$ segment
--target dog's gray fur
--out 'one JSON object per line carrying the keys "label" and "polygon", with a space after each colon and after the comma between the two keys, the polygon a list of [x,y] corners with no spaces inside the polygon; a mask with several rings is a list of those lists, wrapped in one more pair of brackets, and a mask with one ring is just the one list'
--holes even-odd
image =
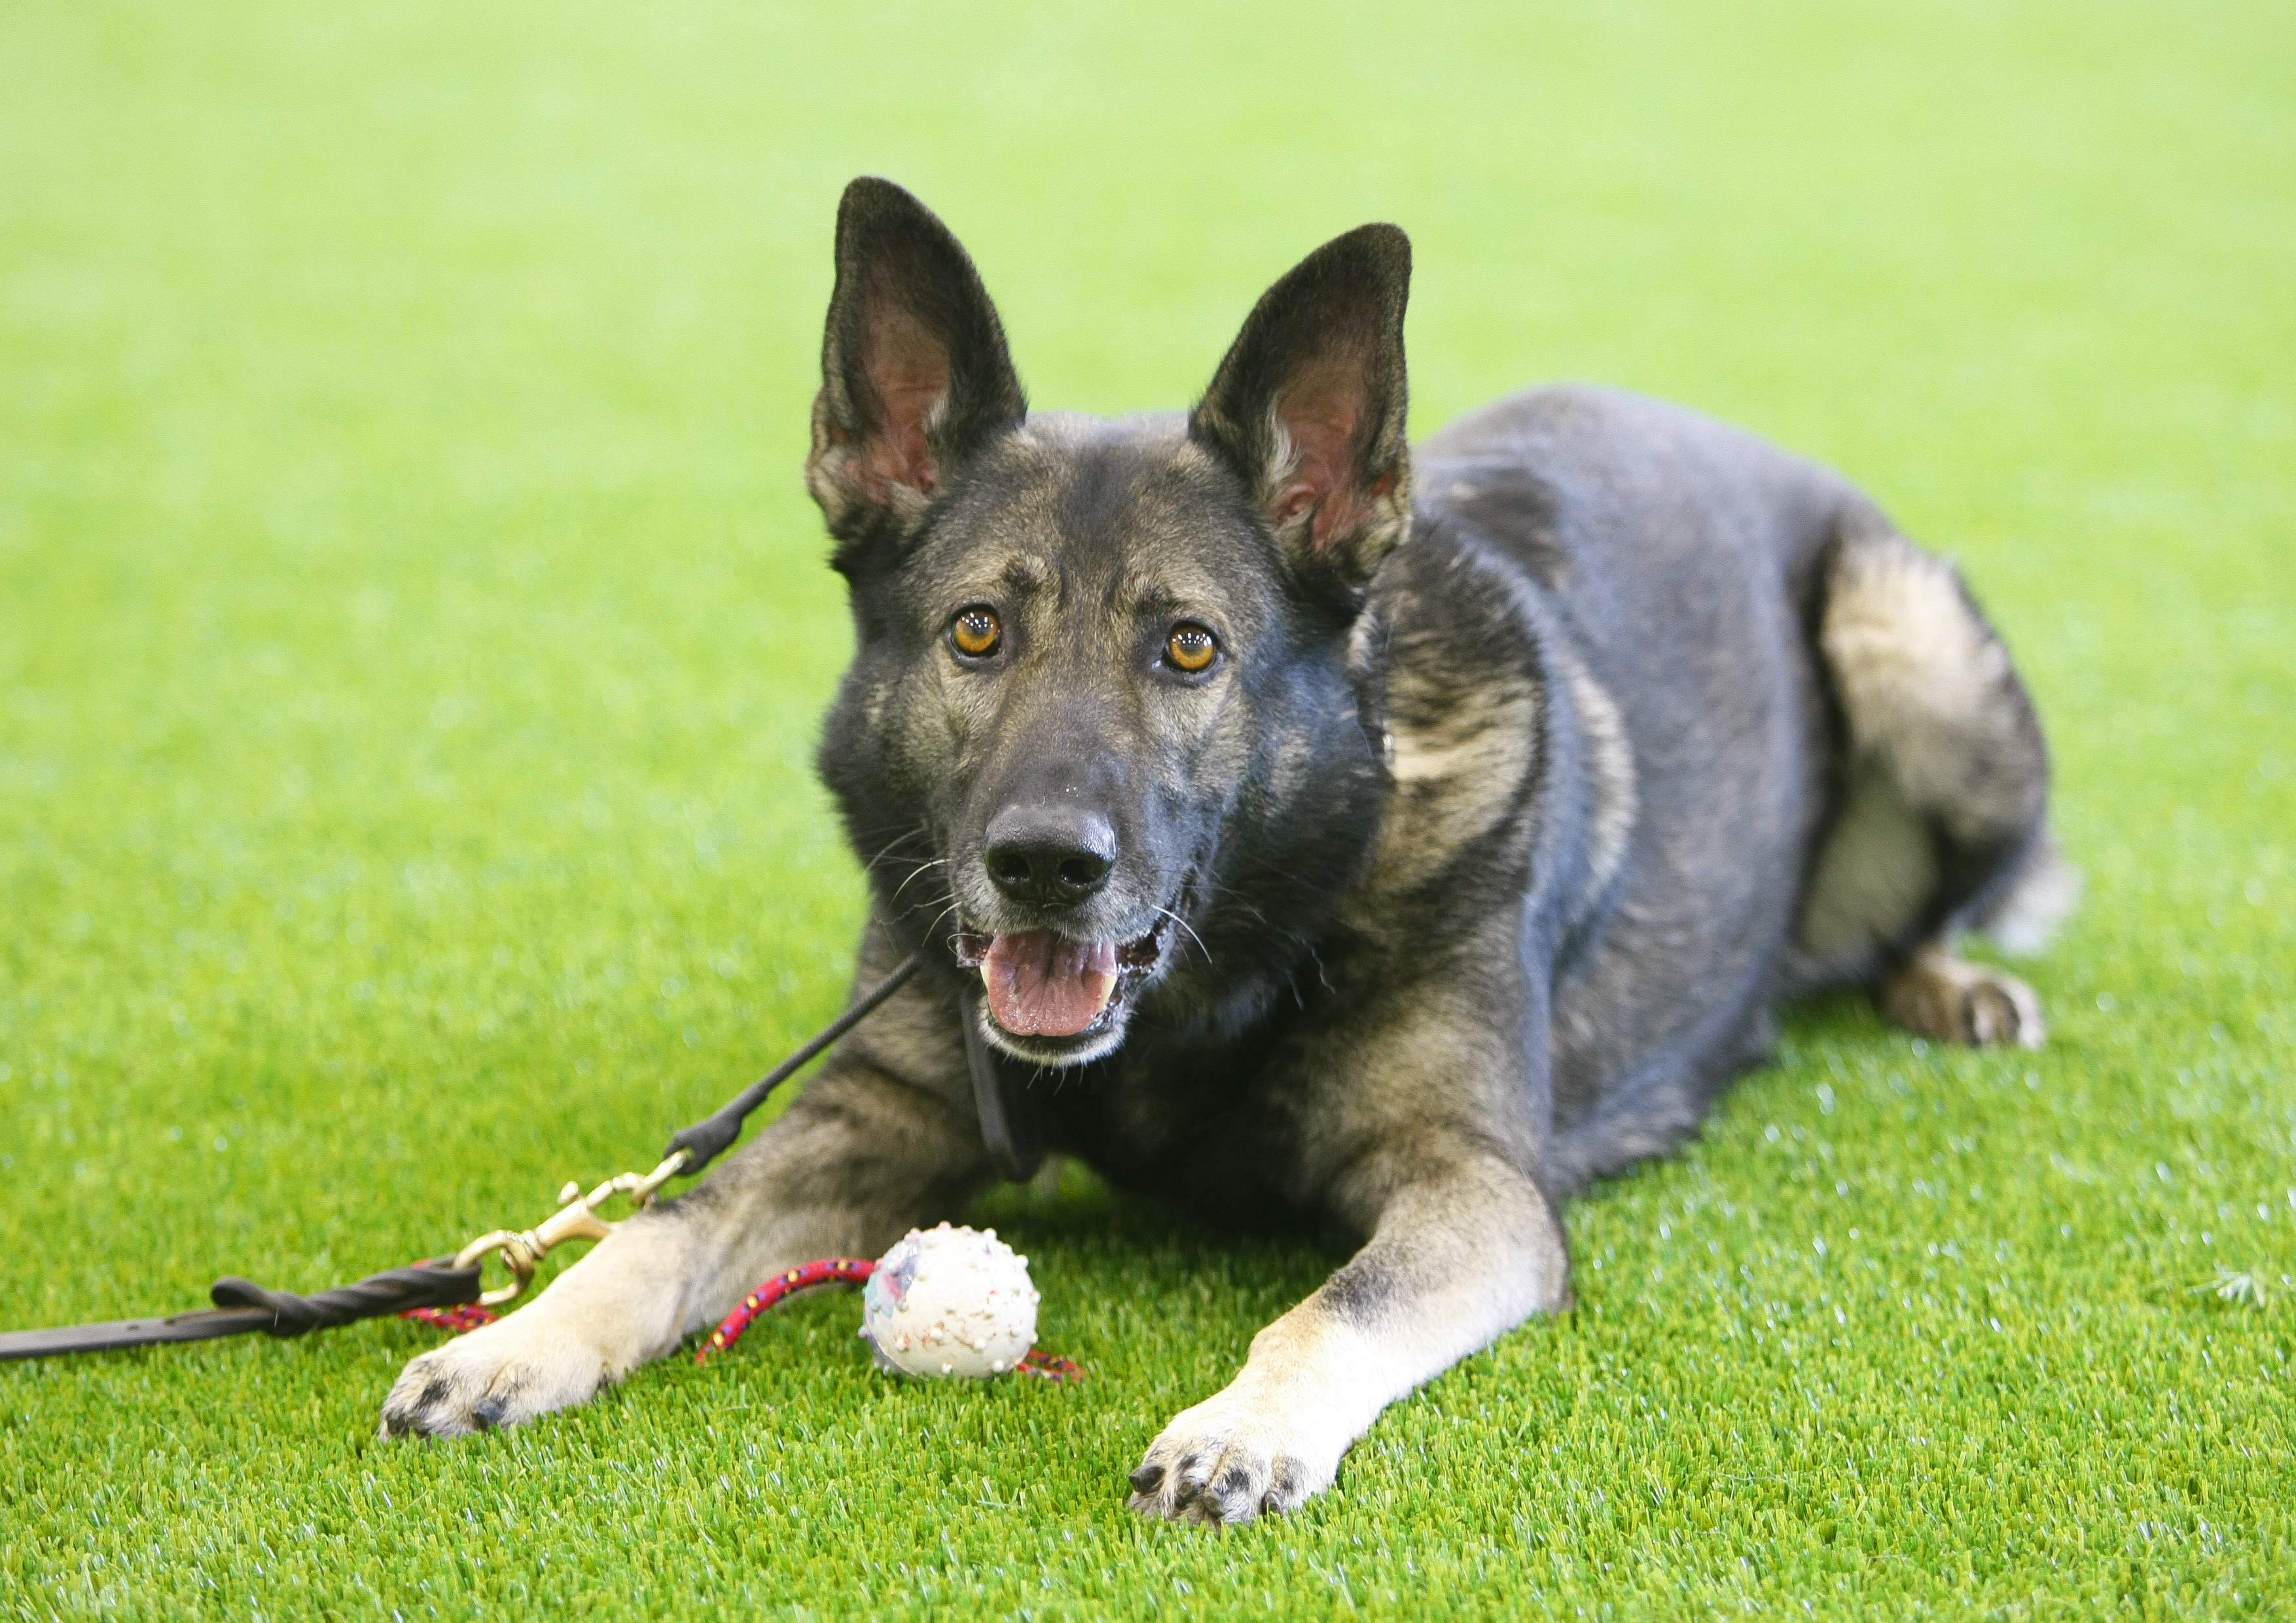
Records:
{"label": "dog's gray fur", "polygon": [[[1560,1206],[1587,1181],[1678,1143],[1731,1078],[1761,1059],[1781,1001],[1833,983],[1866,984],[1893,1019],[1948,1041],[2038,1043],[2039,1005],[2015,979],[1952,956],[1955,931],[2066,893],[2045,821],[2048,772],[2040,728],[2005,650],[1956,578],[1840,477],[1682,409],[1598,389],[1550,388],[1505,398],[1406,450],[1402,332],[1409,248],[1394,227],[1367,226],[1319,250],[1263,299],[1193,414],[1107,421],[1029,413],[994,310],[955,239],[906,192],[865,179],[847,192],[808,476],[852,588],[858,649],[826,728],[821,760],[875,888],[860,981],[922,949],[929,971],[847,1040],[794,1106],[693,1193],[632,1221],[521,1313],[414,1361],[384,1406],[386,1431],[456,1434],[572,1405],[720,1317],[754,1282],[808,1257],[880,1251],[908,1226],[956,1212],[991,1176],[974,1116],[961,1019],[976,1019],[1016,1081],[1065,1068],[1037,1090],[1046,1141],[1125,1188],[1214,1217],[1340,1224],[1364,1245],[1318,1291],[1260,1332],[1234,1382],[1167,1425],[1130,1480],[1145,1512],[1223,1523],[1300,1504],[1385,1405],[1570,1292]],[[1131,946],[1109,1013],[1075,1037],[1015,1036],[966,998],[968,941],[1042,930]],[[1108,858],[1089,895],[1024,889],[993,871],[997,835],[1015,816]],[[993,608],[1003,635],[989,656],[962,654],[947,629],[968,604]],[[1177,622],[1217,633],[1218,660],[1192,674],[1159,652]]]}

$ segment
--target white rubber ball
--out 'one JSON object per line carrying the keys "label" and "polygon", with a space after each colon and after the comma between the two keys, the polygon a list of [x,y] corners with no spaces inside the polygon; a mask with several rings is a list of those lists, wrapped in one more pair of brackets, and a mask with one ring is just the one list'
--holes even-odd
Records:
{"label": "white rubber ball", "polygon": [[943,1223],[931,1230],[913,1230],[880,1258],[865,1288],[862,1337],[870,1343],[881,1365],[917,1376],[987,1378],[1005,1373],[1016,1365],[1034,1344],[1038,1293],[1030,1283],[1027,1261],[997,1239],[993,1229],[983,1232]]}

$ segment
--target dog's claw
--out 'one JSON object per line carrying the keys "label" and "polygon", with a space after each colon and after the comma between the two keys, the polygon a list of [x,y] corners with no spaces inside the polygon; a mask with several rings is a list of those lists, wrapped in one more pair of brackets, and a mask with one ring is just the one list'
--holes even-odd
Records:
{"label": "dog's claw", "polygon": [[[1130,1474],[1130,1508],[1141,1514],[1214,1527],[1246,1523],[1263,1514],[1290,1512],[1331,1482],[1345,1439],[1317,1439],[1311,1426],[1295,1428],[1229,1389],[1176,1418],[1151,1446],[1142,1464]],[[1328,1455],[1320,1467],[1311,1462]]]}

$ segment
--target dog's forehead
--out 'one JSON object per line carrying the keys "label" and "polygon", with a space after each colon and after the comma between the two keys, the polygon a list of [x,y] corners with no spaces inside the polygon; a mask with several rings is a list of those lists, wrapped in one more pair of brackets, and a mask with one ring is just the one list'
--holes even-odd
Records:
{"label": "dog's forehead", "polygon": [[942,526],[934,574],[952,570],[977,578],[985,570],[1007,588],[1022,593],[1061,583],[1098,597],[1129,598],[1143,603],[1234,596],[1259,549],[1234,479],[1185,435],[1185,417],[1178,413],[1104,420],[1070,413],[1039,414],[983,455]]}

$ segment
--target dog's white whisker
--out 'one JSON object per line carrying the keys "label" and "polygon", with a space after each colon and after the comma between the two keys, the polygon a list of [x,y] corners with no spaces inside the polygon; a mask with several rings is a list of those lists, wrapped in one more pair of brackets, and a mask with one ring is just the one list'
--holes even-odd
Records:
{"label": "dog's white whisker", "polygon": [[1177,913],[1168,908],[1158,906],[1155,911],[1176,924],[1195,941],[1198,948],[1202,952],[1207,964],[1212,963],[1212,955],[1199,933]]}
{"label": "dog's white whisker", "polygon": [[949,858],[936,858],[931,860],[919,862],[908,875],[893,892],[889,901],[897,903],[908,886],[919,877],[933,869],[949,866]]}

